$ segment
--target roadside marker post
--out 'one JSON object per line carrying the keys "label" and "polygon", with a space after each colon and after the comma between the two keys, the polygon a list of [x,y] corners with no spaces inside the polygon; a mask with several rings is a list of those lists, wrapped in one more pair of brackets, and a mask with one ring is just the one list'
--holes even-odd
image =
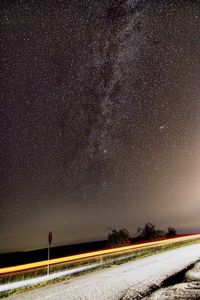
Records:
{"label": "roadside marker post", "polygon": [[50,256],[50,246],[52,242],[52,232],[50,231],[48,235],[48,260],[47,271],[47,275],[49,275],[50,268],[49,264]]}

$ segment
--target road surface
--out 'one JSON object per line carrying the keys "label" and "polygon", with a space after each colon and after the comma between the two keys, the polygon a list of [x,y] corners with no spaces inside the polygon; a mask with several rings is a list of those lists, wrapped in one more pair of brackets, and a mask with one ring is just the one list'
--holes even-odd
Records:
{"label": "road surface", "polygon": [[84,300],[114,300],[118,299],[122,300],[133,299],[141,299],[153,286],[161,284],[163,280],[172,275],[185,268],[189,265],[200,259],[200,243],[186,246],[173,250],[143,258],[136,261],[130,262],[99,271],[97,271],[75,278],[70,279],[54,285],[36,289],[17,296],[13,296],[6,299],[25,300],[39,300],[43,299],[58,300],[75,300],[79,299]]}

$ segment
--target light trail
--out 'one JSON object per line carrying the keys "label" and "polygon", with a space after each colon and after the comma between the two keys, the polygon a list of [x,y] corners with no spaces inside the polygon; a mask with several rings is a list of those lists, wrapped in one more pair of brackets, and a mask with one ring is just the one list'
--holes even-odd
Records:
{"label": "light trail", "polygon": [[76,255],[67,256],[65,257],[48,260],[41,261],[37,262],[20,265],[10,267],[0,268],[0,275],[5,274],[6,274],[33,269],[42,267],[46,267],[48,265],[53,265],[63,263],[72,262],[89,258],[94,258],[99,256],[103,256],[110,255],[126,251],[136,251],[142,249],[150,248],[156,246],[164,246],[164,245],[187,241],[194,239],[200,238],[200,234],[193,234],[195,235],[190,235],[167,239],[159,241],[142,243],[133,245],[120,247],[109,249],[90,252]]}
{"label": "light trail", "polygon": [[26,286],[30,286],[34,285],[51,280],[53,280],[61,277],[78,273],[93,269],[95,269],[103,264],[99,263],[95,263],[97,264],[91,264],[93,265],[79,267],[72,269],[58,272],[48,275],[41,276],[34,278],[18,281],[4,284],[0,285],[0,292],[5,292],[7,291],[16,289],[21,288]]}

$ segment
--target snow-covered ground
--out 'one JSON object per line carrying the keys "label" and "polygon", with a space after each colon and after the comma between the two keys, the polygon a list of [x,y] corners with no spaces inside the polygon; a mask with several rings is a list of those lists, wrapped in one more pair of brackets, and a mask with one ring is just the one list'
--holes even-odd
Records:
{"label": "snow-covered ground", "polygon": [[146,299],[143,300],[161,300],[159,299],[165,300],[178,299],[191,300],[200,299],[200,263],[197,263],[191,270],[187,271],[185,275],[184,282],[180,283],[164,288],[162,288],[155,292],[151,295],[144,298]]}
{"label": "snow-covered ground", "polygon": [[154,293],[150,296],[148,297],[146,297],[142,300],[171,300],[175,299],[188,300],[195,300],[200,299],[200,283],[198,282],[192,282],[188,283],[180,283],[168,288],[163,288]]}
{"label": "snow-covered ground", "polygon": [[186,272],[185,276],[186,281],[199,281],[200,283],[200,262],[196,264],[191,270],[187,271],[187,274]]}
{"label": "snow-covered ground", "polygon": [[81,276],[77,278],[73,278],[54,285],[36,289],[17,296],[10,297],[9,299],[24,300],[35,299],[50,299],[61,300],[65,299],[70,300],[80,299],[85,300],[94,300],[138,299],[142,299],[153,286],[161,284],[163,280],[185,268],[196,261],[200,258],[200,243],[191,245],[168,251],[163,253],[150,256],[136,261],[130,262],[99,271],[93,272],[89,274]]}

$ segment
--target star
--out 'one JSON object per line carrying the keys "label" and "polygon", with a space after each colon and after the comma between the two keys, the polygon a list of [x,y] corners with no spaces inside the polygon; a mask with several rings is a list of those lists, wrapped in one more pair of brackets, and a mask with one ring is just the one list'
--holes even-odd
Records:
{"label": "star", "polygon": [[168,127],[165,125],[161,125],[159,128],[160,131],[164,130],[164,129]]}

